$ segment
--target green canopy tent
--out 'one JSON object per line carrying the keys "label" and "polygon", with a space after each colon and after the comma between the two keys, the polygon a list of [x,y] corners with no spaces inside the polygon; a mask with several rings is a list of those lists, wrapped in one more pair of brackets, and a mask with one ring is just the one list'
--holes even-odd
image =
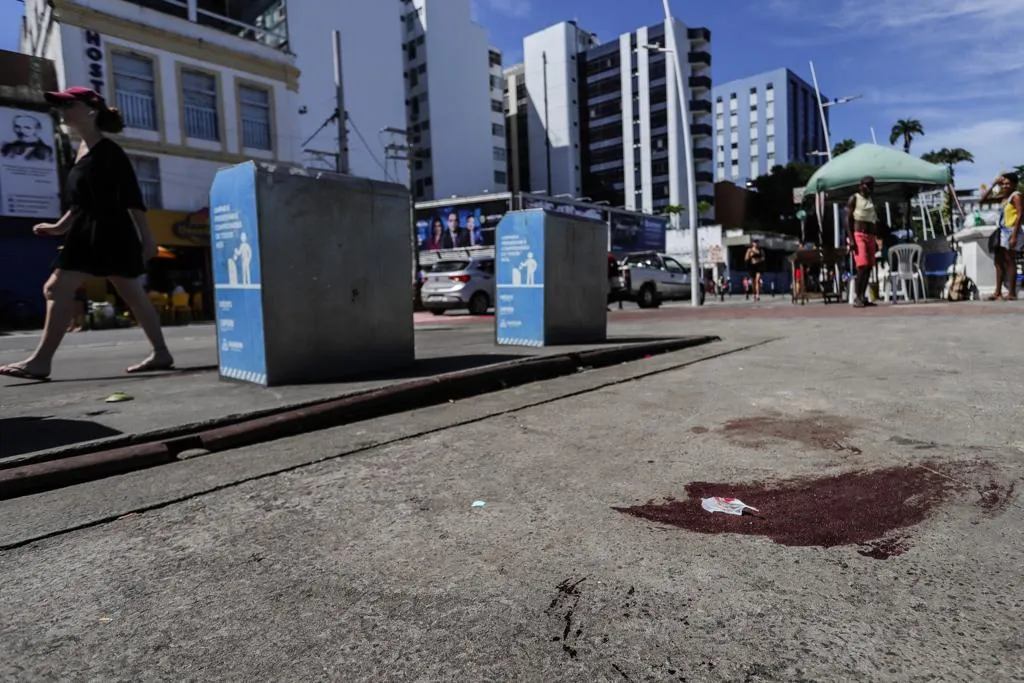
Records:
{"label": "green canopy tent", "polygon": [[947,186],[952,181],[947,167],[927,162],[894,148],[873,144],[862,144],[838,156],[817,170],[808,182],[806,192],[832,201],[843,202],[856,192],[863,176],[875,177],[875,195],[880,200],[897,202],[906,201],[922,189]]}

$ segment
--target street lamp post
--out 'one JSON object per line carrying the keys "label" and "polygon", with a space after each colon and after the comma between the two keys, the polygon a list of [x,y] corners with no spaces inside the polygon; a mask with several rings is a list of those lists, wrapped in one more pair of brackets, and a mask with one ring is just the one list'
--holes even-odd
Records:
{"label": "street lamp post", "polygon": [[[829,129],[825,113],[826,108],[834,105],[847,103],[861,98],[861,95],[844,97],[828,102],[823,101],[817,79],[813,61],[809,63],[825,140],[827,158],[830,162],[833,157]],[[834,242],[835,248],[839,248],[841,230],[838,204],[833,203],[834,233]]]}
{"label": "street lamp post", "polygon": [[698,228],[698,214],[696,190],[695,168],[687,94],[684,84],[682,56],[675,23],[672,17],[669,0],[662,0],[666,24],[666,37],[671,36],[672,46],[668,48],[658,45],[644,45],[643,48],[651,51],[660,52],[672,57],[674,75],[682,125],[681,133],[684,145],[684,162],[686,170],[687,195],[691,250],[691,303],[694,308],[700,306],[700,297],[699,284],[702,280],[702,274],[699,255]]}

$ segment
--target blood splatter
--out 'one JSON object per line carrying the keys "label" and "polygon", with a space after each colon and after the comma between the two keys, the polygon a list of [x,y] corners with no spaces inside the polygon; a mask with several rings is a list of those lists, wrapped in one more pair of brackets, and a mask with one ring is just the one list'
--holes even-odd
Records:
{"label": "blood splatter", "polygon": [[[613,509],[633,516],[701,533],[729,533],[764,536],[782,545],[827,547],[874,544],[865,555],[885,559],[906,550],[906,543],[878,546],[877,542],[898,530],[914,526],[924,520],[936,506],[948,499],[959,485],[932,466],[905,466],[869,471],[859,471],[821,478],[800,478],[771,483],[721,483],[695,482],[685,486],[689,499]],[[701,506],[701,499],[712,496],[734,497],[758,508],[761,512],[740,516],[707,513]]]}
{"label": "blood splatter", "polygon": [[860,449],[849,444],[848,440],[855,426],[851,421],[819,412],[810,412],[797,418],[774,414],[735,419],[725,423],[721,428],[721,433],[727,438],[738,445],[750,448],[763,448],[768,440],[786,440],[798,443],[810,449],[833,451],[843,451],[860,455]]}

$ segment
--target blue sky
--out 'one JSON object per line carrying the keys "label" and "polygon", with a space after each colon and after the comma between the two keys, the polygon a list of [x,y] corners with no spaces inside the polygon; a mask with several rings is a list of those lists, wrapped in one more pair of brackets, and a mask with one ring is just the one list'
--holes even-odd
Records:
{"label": "blue sky", "polygon": [[[713,79],[719,83],[786,66],[810,81],[808,61],[813,60],[823,92],[830,97],[862,94],[864,99],[831,108],[833,142],[846,138],[870,143],[872,125],[884,145],[895,120],[914,117],[922,122],[926,135],[914,142],[913,154],[945,147],[962,147],[974,153],[977,163],[957,168],[958,185],[967,187],[989,182],[999,172],[1024,160],[1024,86],[1013,96],[1008,86],[1012,79],[1024,84],[1024,14],[1016,0],[672,0],[672,12],[688,25],[706,26],[712,31]],[[570,18],[605,40],[663,19],[661,0],[475,0],[478,21],[489,29],[493,44],[504,51],[507,65],[521,58],[521,36]]]}
{"label": "blue sky", "polygon": [[[1015,0],[671,0],[674,13],[686,23],[712,29],[713,79],[722,82],[786,66],[809,80],[808,60],[814,60],[823,91],[829,96],[864,95],[862,100],[832,108],[833,140],[848,138],[869,143],[872,125],[884,144],[893,122],[900,118],[919,118],[927,134],[915,142],[914,153],[945,147],[964,147],[974,154],[978,163],[957,168],[958,185],[969,186],[989,181],[1000,171],[1024,161],[1024,95],[1010,91],[1010,82],[1024,83],[1024,14]],[[633,29],[662,20],[661,0],[474,0],[477,21],[490,31],[492,43],[504,52],[506,65],[521,58],[522,36],[571,18],[606,41]],[[17,31],[23,6],[18,0],[0,0],[0,49],[17,49]]]}

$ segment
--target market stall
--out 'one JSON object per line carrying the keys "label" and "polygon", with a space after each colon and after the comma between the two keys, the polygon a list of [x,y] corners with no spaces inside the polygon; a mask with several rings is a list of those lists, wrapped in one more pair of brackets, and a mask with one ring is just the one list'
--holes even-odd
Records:
{"label": "market stall", "polygon": [[[845,234],[844,208],[847,201],[858,189],[862,178],[869,175],[875,179],[874,200],[880,204],[904,206],[921,190],[942,187],[952,190],[950,173],[947,167],[927,162],[894,148],[873,144],[862,144],[838,156],[817,170],[808,182],[805,197],[813,197],[820,226],[827,204],[840,204],[841,232]],[[836,284],[838,289],[842,282],[841,271],[849,268],[849,255],[847,251],[842,269],[837,267]],[[888,230],[893,230],[891,212],[887,210],[884,218]],[[823,238],[819,232],[818,249],[823,250]],[[846,245],[844,238],[838,246]],[[878,256],[883,255],[880,248]]]}

